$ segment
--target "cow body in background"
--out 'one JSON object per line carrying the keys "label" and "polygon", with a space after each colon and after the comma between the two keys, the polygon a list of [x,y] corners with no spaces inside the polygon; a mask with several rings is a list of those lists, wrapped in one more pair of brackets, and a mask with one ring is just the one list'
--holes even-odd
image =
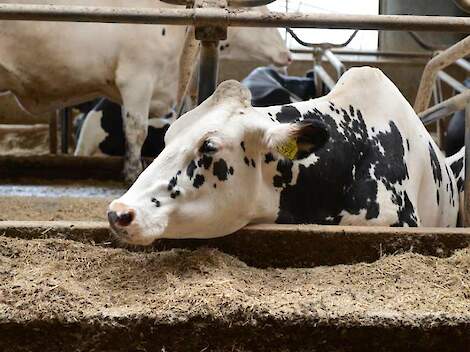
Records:
{"label": "cow body in background", "polygon": [[[86,101],[102,95],[122,104],[124,128],[127,143],[124,167],[124,174],[128,180],[135,179],[141,170],[140,151],[146,136],[149,116],[163,116],[175,103],[179,66],[179,59],[185,35],[185,26],[56,22],[0,21],[0,93],[9,91],[15,95],[24,109],[35,115]],[[289,54],[277,30],[259,28],[257,34],[248,37],[245,31],[238,33],[238,29],[229,29],[228,40],[238,34],[250,39],[250,43],[267,41],[271,44],[264,51],[256,54],[264,59],[282,65],[290,61]],[[66,5],[159,8],[171,6],[156,0],[117,1],[111,0],[53,0],[53,4]],[[52,4],[48,0],[10,0],[3,3]],[[250,48],[250,44],[244,43],[244,47]]]}
{"label": "cow body in background", "polygon": [[[102,98],[93,108],[80,118],[84,120],[80,129],[74,156],[123,156],[125,153],[125,136],[123,128],[121,106],[106,99]],[[155,157],[164,149],[164,136],[167,130],[174,119],[173,113],[169,113],[162,118],[151,118],[149,119],[147,136],[142,147],[141,154],[144,157]]]}
{"label": "cow body in background", "polygon": [[392,82],[380,70],[366,67],[347,71],[328,95],[314,100],[281,106],[252,108],[249,92],[235,81],[224,82],[208,100],[172,123],[165,136],[166,147],[124,195],[110,204],[108,215],[111,226],[127,242],[147,245],[157,238],[198,237],[216,237],[231,233],[250,223],[298,223],[400,226],[455,226],[459,204],[455,178],[432,139],[409,104]]}

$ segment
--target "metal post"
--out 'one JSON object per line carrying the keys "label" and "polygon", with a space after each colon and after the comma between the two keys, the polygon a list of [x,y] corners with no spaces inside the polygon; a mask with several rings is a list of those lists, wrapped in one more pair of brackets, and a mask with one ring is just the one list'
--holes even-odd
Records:
{"label": "metal post", "polygon": [[464,221],[464,226],[469,228],[470,224],[470,164],[468,161],[470,157],[470,105],[467,105],[465,112],[465,172],[464,195],[464,215],[463,213]]}
{"label": "metal post", "polygon": [[200,104],[210,96],[214,92],[217,85],[218,73],[218,58],[219,54],[218,47],[218,41],[202,41],[201,44],[200,65],[199,68],[199,82],[198,105]]}
{"label": "metal post", "polygon": [[49,123],[49,153],[52,154],[57,154],[57,112],[55,111],[51,113],[50,112]]}
{"label": "metal post", "polygon": [[61,110],[60,109],[59,114],[61,122],[61,151],[64,155],[68,153],[69,145],[69,137],[71,133],[70,114],[70,110],[69,108],[65,108]]}

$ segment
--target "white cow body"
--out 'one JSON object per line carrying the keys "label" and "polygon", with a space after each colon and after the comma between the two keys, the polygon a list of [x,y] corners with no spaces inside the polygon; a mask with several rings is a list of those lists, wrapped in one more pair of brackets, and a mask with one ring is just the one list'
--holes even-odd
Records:
{"label": "white cow body", "polygon": [[[11,91],[27,111],[37,114],[89,100],[98,96],[105,96],[123,105],[123,112],[127,144],[125,168],[124,172],[128,179],[135,179],[141,168],[140,161],[140,148],[145,138],[149,113],[153,116],[163,116],[175,102],[177,84],[179,56],[181,52],[185,34],[185,26],[116,24],[47,22],[11,21],[0,21],[0,92]],[[53,0],[52,3],[66,5],[160,8],[170,5],[154,0],[117,1],[115,0]],[[282,42],[278,34],[277,42],[273,43],[273,48],[266,52],[264,58],[279,54],[273,61],[280,63],[289,59],[286,48],[281,53],[279,49]],[[51,4],[49,0],[12,0],[5,3],[18,3]],[[266,37],[276,38],[271,31]]]}
{"label": "white cow body", "polygon": [[304,102],[266,108],[251,108],[249,92],[235,81],[224,82],[210,99],[172,124],[165,135],[166,147],[124,195],[110,204],[108,216],[112,227],[128,242],[147,244],[158,238],[215,237],[231,233],[250,223],[301,223],[400,226],[455,226],[458,212],[458,196],[455,179],[428,133],[409,104],[390,80],[379,70],[365,67],[352,69],[345,73],[331,93],[323,97]]}

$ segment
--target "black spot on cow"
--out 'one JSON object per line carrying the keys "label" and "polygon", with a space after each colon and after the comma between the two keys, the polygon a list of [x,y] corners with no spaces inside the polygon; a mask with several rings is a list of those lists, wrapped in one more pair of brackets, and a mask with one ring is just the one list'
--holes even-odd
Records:
{"label": "black spot on cow", "polygon": [[244,141],[243,140],[240,144],[241,147],[244,152],[246,152]]}
{"label": "black spot on cow", "polygon": [[213,187],[214,188],[218,187],[217,186],[214,182]]}
{"label": "black spot on cow", "polygon": [[199,188],[200,187],[204,184],[205,180],[204,176],[199,174],[196,174],[195,179],[194,177],[193,185],[195,188]]}
{"label": "black spot on cow", "polygon": [[227,180],[228,176],[228,168],[227,164],[224,159],[217,160],[219,161],[214,162],[213,173],[220,181],[224,181]]}
{"label": "black spot on cow", "polygon": [[296,120],[302,116],[296,107],[288,105],[285,105],[281,107],[281,109],[276,115],[277,120],[282,123],[295,121]]}
{"label": "black spot on cow", "polygon": [[223,51],[225,49],[224,46],[225,45],[220,45],[219,47],[220,51]]}
{"label": "black spot on cow", "polygon": [[[123,128],[123,123],[121,106],[106,99],[102,99],[93,109],[93,110],[102,112],[102,117],[100,123],[102,128],[107,134],[104,140],[100,142],[98,147],[104,154],[114,156],[121,156],[125,154],[125,136]],[[148,126],[147,136],[141,150],[141,155],[144,157],[157,157],[165,147],[164,136],[170,125],[169,123],[161,128],[156,128],[152,126]],[[129,113],[125,116],[129,117]]]}
{"label": "black spot on cow", "polygon": [[177,175],[181,175],[182,171],[180,170],[178,170],[177,173]]}
{"label": "black spot on cow", "polygon": [[433,147],[431,143],[430,142],[428,146],[429,148],[430,158],[431,168],[432,166],[433,177],[436,184],[440,186],[442,182],[442,172],[440,164],[436,154]]}
{"label": "black spot on cow", "polygon": [[410,146],[409,141],[410,140],[406,139],[407,146],[407,150],[410,151]]}
{"label": "black spot on cow", "polygon": [[271,118],[273,116],[271,112],[268,112],[268,114]]}
{"label": "black spot on cow", "polygon": [[292,174],[292,170],[293,162],[290,160],[286,159],[282,159],[278,161],[276,169],[280,174],[273,177],[273,185],[278,188],[282,187],[286,187],[292,180],[293,175]]}
{"label": "black spot on cow", "polygon": [[272,153],[268,152],[270,153],[265,154],[265,163],[268,164],[273,161],[275,161],[275,159]]}
{"label": "black spot on cow", "polygon": [[456,177],[459,175],[462,170],[463,166],[463,158],[458,158],[460,159],[455,160],[450,166],[453,173]]}
{"label": "black spot on cow", "polygon": [[199,167],[204,166],[205,169],[207,170],[211,166],[213,159],[212,157],[205,154],[203,154],[201,158],[201,159],[198,160],[197,164]]}
{"label": "black spot on cow", "polygon": [[191,161],[188,166],[186,170],[186,173],[190,180],[191,179],[193,178],[194,172],[197,167],[197,166],[194,160],[191,160]]}
{"label": "black spot on cow", "polygon": [[160,207],[161,204],[160,201],[155,198],[151,198],[151,202],[155,204],[156,207]]}
{"label": "black spot on cow", "polygon": [[165,36],[166,32],[165,26],[163,29],[162,27],[162,36]]}
{"label": "black spot on cow", "polygon": [[[428,144],[428,145],[430,157],[430,161],[433,174],[433,178],[437,188],[440,187],[442,183],[442,170],[438,159],[433,147],[431,143]],[[438,205],[439,203],[439,188],[438,189],[436,193],[437,194],[436,199]]]}
{"label": "black spot on cow", "polygon": [[352,117],[354,116],[355,112],[354,107],[351,105],[349,105],[349,112]]}
{"label": "black spot on cow", "polygon": [[254,169],[256,166],[256,164],[254,160],[252,158],[251,161],[251,165]]}
{"label": "black spot on cow", "polygon": [[278,173],[273,178],[273,186],[281,188],[280,207],[276,223],[305,223],[338,224],[345,213],[357,215],[364,213],[367,220],[379,217],[381,210],[377,199],[379,183],[392,194],[392,202],[398,205],[397,223],[389,225],[405,224],[417,227],[417,218],[412,204],[401,186],[409,177],[408,170],[404,157],[403,139],[396,125],[390,120],[389,130],[369,136],[361,111],[349,106],[345,109],[334,107],[335,114],[341,114],[340,118],[336,118],[315,108],[303,115],[303,120],[318,120],[329,126],[330,137],[324,147],[316,151],[316,161],[306,165],[300,163],[298,174],[295,184],[290,185],[292,178],[292,161],[283,159],[279,161],[276,166]]}
{"label": "black spot on cow", "polygon": [[177,177],[175,176],[176,177],[172,177],[169,182],[168,187],[168,191],[170,191],[176,186],[177,182]]}
{"label": "black spot on cow", "polygon": [[250,165],[249,160],[245,155],[244,160],[245,163],[248,167]]}
{"label": "black spot on cow", "polygon": [[229,174],[232,175],[234,174],[234,169],[231,165],[229,168]]}
{"label": "black spot on cow", "polygon": [[171,193],[170,196],[170,197],[174,199],[178,196],[180,195],[180,191],[179,190],[175,190],[177,191]]}
{"label": "black spot on cow", "polygon": [[[450,187],[450,196],[449,203],[453,206],[455,206],[454,192],[454,187],[452,182],[451,171],[450,172],[449,167],[446,163],[445,165],[446,173],[448,178],[448,182],[447,187]],[[457,196],[457,192],[455,192],[455,193]]]}

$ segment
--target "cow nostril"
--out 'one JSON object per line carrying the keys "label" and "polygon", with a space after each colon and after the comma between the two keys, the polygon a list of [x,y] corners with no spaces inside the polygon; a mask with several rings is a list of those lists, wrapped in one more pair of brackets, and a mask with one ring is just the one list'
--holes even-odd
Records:
{"label": "cow nostril", "polygon": [[129,226],[135,218],[135,214],[133,210],[131,210],[118,214],[117,212],[113,211],[108,211],[107,215],[109,223],[112,225],[110,226],[117,225],[123,227]]}
{"label": "cow nostril", "polygon": [[130,211],[120,214],[117,217],[117,222],[116,220],[117,225],[124,227],[130,225],[134,218],[134,213],[131,209]]}
{"label": "cow nostril", "polygon": [[117,213],[114,211],[108,211],[107,214],[108,220],[111,225],[113,225],[115,224],[118,217]]}

